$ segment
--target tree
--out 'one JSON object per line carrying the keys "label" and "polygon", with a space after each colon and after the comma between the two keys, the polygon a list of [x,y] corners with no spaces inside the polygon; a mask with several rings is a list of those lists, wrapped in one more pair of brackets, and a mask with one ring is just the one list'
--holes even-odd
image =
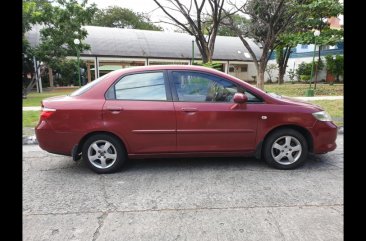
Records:
{"label": "tree", "polygon": [[202,0],[199,4],[197,0],[190,0],[188,4],[183,4],[181,0],[154,0],[154,1],[170,20],[170,23],[182,29],[194,37],[199,50],[201,54],[203,63],[211,62],[214,51],[214,48],[216,37],[220,24],[227,15],[224,11],[223,7],[225,0]]}
{"label": "tree", "polygon": [[324,68],[324,64],[322,60],[320,58],[320,61],[316,61],[308,63],[303,62],[299,64],[297,70],[296,68],[296,73],[298,77],[298,79],[301,79],[301,76],[306,76],[306,80],[310,80],[312,68],[314,68],[313,71],[313,73],[319,72]]}
{"label": "tree", "polygon": [[[306,44],[314,44],[315,42],[319,46],[318,51],[318,62],[322,61],[321,60],[320,54],[321,46],[328,45],[335,45],[343,39],[343,29],[333,29],[330,27],[329,18],[338,16],[343,13],[343,5],[340,1],[336,0],[307,0],[296,6],[296,10],[298,13],[296,22],[297,26],[303,29],[303,34],[300,35],[301,43]],[[320,30],[320,36],[315,37],[313,34],[314,30]],[[317,72],[315,69],[314,88],[316,88]]]}
{"label": "tree", "polygon": [[284,82],[284,76],[286,72],[287,65],[289,57],[292,51],[291,52],[292,47],[288,45],[284,47],[283,45],[279,45],[276,49],[275,52],[276,56],[276,60],[278,67],[278,84],[283,84]]}
{"label": "tree", "polygon": [[[239,22],[232,18],[227,18],[231,27],[237,34],[240,39],[249,52],[257,69],[257,85],[260,89],[264,89],[264,74],[269,57],[275,47],[276,40],[280,34],[285,32],[288,28],[293,19],[296,14],[293,10],[292,6],[295,4],[295,1],[289,0],[269,0],[265,1],[261,0],[249,0],[242,4],[230,3],[230,5],[235,7],[239,13],[246,15],[250,18],[248,23],[243,22]],[[254,39],[262,48],[261,56],[257,60],[257,56],[249,43],[249,38]]]}
{"label": "tree", "polygon": [[[328,18],[339,15],[343,10],[342,5],[336,0],[305,0],[303,1],[299,1],[291,7],[295,8],[292,12],[296,12],[290,27],[283,33],[279,35],[276,45],[276,58],[279,68],[279,84],[283,83],[283,78],[286,72],[287,64],[289,57],[291,53],[291,49],[299,44],[312,44],[315,42],[315,38],[313,34],[314,28],[322,31],[321,36],[316,38],[317,44],[324,45],[332,44],[333,46],[343,35],[343,31],[330,28]],[[321,46],[318,51],[318,62],[320,62],[320,54]],[[319,71],[315,70],[315,81],[317,78],[317,74]]]}
{"label": "tree", "polygon": [[[232,29],[225,19],[220,23],[220,24],[218,28],[217,35],[220,36],[228,36],[237,37],[237,33]],[[234,18],[236,22],[248,22],[248,20],[242,16],[241,16],[237,14],[231,14],[231,18]]]}
{"label": "tree", "polygon": [[106,8],[97,11],[93,19],[91,24],[95,26],[112,27],[117,28],[121,28],[140,29],[147,30],[162,31],[162,28],[153,24],[149,18],[149,17],[144,14],[140,13],[136,13],[129,9],[116,6]]}
{"label": "tree", "polygon": [[268,83],[272,83],[272,79],[273,71],[277,69],[277,65],[275,64],[270,64],[266,66],[266,70],[265,70],[269,78],[268,81]]}
{"label": "tree", "polygon": [[337,55],[334,57],[330,55],[326,55],[328,56],[325,56],[326,62],[326,70],[334,76],[336,77],[336,81],[339,82],[339,77],[342,76],[343,76],[344,70],[344,60],[343,56],[339,55]]}
{"label": "tree", "polygon": [[[44,0],[23,0],[23,23],[23,35],[30,29],[33,24],[38,24],[42,26],[40,33],[40,44],[31,49],[29,45],[26,45],[23,36],[23,54],[30,58],[34,56],[40,61],[42,61],[49,67],[53,68],[67,56],[76,55],[76,48],[81,52],[91,47],[82,41],[87,35],[87,31],[81,27],[90,23],[93,16],[97,9],[95,3],[87,7],[87,0],[83,0],[80,4],[77,0],[59,0],[51,2]],[[73,41],[77,37],[81,42],[80,46],[75,46]]]}
{"label": "tree", "polygon": [[[45,26],[40,31],[40,35],[41,43],[34,50],[36,57],[51,66],[55,64],[66,56],[71,56],[76,54],[76,47],[78,47],[80,52],[84,50],[90,49],[90,46],[82,42],[82,41],[87,35],[87,31],[81,27],[90,23],[93,16],[97,9],[93,3],[91,6],[86,6],[88,0],[83,0],[80,4],[75,0],[57,0],[58,5],[52,5],[49,3],[45,4],[42,8],[41,14],[36,17],[36,22]],[[79,46],[75,46],[74,41],[75,37],[81,41]]]}
{"label": "tree", "polygon": [[289,69],[288,71],[288,75],[290,80],[293,85],[294,82],[294,78],[295,80],[296,73],[294,69]]}

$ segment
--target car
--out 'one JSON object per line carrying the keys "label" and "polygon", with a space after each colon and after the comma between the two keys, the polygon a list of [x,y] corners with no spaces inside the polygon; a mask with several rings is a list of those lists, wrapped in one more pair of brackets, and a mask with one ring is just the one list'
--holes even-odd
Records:
{"label": "car", "polygon": [[41,103],[42,110],[39,121],[35,129],[37,139],[41,148],[47,152],[70,156],[76,161],[82,159],[95,173],[112,173],[120,170],[127,160],[139,158],[239,156],[254,156],[258,159],[264,159],[270,166],[280,169],[294,169],[305,163],[309,152],[320,154],[329,152],[336,149],[337,127],[326,112],[318,106],[267,93],[239,79],[214,69],[198,66],[178,65],[132,67],[111,72],[91,82],[68,95],[44,99]]}

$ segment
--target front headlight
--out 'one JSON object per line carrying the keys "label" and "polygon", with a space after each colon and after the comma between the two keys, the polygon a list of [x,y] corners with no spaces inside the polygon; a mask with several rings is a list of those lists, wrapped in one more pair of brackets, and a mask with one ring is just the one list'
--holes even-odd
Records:
{"label": "front headlight", "polygon": [[332,121],[331,116],[325,111],[322,111],[313,113],[312,114],[317,120],[322,121]]}

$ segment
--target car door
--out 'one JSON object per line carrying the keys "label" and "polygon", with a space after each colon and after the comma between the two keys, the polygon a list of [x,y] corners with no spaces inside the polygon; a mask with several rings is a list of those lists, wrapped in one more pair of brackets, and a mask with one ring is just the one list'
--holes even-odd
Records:
{"label": "car door", "polygon": [[258,116],[253,105],[245,104],[238,105],[233,102],[233,95],[237,92],[243,92],[242,87],[226,79],[215,75],[202,72],[177,70],[169,72],[169,77],[171,82],[174,104],[177,120],[177,151],[184,152],[211,152],[234,151],[244,152],[254,150],[255,146]]}
{"label": "car door", "polygon": [[174,152],[176,149],[176,120],[173,103],[172,102],[170,89],[166,80],[164,71],[154,71],[152,72],[135,73],[124,76],[113,85],[108,91],[106,95],[106,101],[103,108],[103,117],[105,121],[106,128],[118,134],[123,139],[127,146],[129,154],[158,153],[165,152]]}

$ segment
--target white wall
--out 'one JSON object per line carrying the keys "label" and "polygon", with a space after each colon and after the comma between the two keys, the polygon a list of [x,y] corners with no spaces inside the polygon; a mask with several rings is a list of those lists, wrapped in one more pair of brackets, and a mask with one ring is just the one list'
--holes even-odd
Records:
{"label": "white wall", "polygon": [[247,72],[238,72],[240,71],[233,72],[229,72],[227,73],[233,76],[236,77],[245,81],[253,81],[253,78],[250,76],[255,76],[257,75],[257,71],[254,63],[252,62],[243,62],[233,61],[229,61],[229,66],[232,65],[236,65],[241,66],[244,64],[248,65]]}
{"label": "white wall", "polygon": [[[284,77],[284,81],[290,81],[289,77],[288,76],[288,72],[289,70],[294,68],[297,69],[298,65],[303,62],[307,63],[311,63],[312,61],[312,57],[305,57],[303,58],[290,58],[288,61],[287,67],[286,69],[286,73]],[[325,80],[326,78],[326,73],[325,66],[319,74],[318,72],[317,80],[319,81],[323,79]],[[277,80],[276,77],[278,77],[278,71],[273,71],[272,77],[272,81],[276,81]],[[270,60],[269,59],[268,64],[275,64],[277,65],[275,58],[274,60]],[[267,73],[265,73],[265,81],[267,81],[268,77]],[[323,57],[321,57],[325,65],[325,58]],[[316,55],[315,61],[317,60],[317,56]],[[297,80],[295,77],[295,81]]]}

